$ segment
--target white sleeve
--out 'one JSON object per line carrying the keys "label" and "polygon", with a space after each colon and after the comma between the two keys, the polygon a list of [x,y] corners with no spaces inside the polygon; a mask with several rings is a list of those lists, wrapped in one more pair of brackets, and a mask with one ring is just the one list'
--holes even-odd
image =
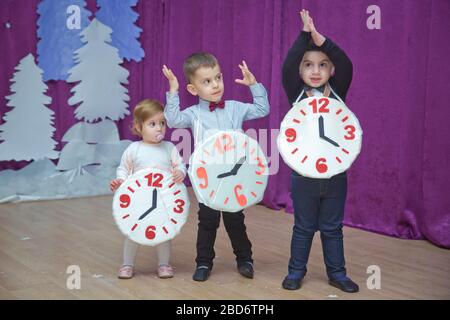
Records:
{"label": "white sleeve", "polygon": [[123,154],[119,165],[116,171],[116,178],[125,180],[133,173],[134,165],[132,147],[133,143],[131,145],[127,147]]}
{"label": "white sleeve", "polygon": [[186,167],[184,163],[183,164],[183,160],[177,149],[173,143],[169,143],[168,146],[169,146],[168,150],[169,149],[172,167],[183,172],[184,176],[186,176]]}
{"label": "white sleeve", "polygon": [[180,105],[178,93],[174,93],[166,92],[166,105],[164,109],[164,115],[166,119],[169,128],[190,128],[192,125],[192,121],[193,119],[191,111],[188,109],[181,111],[180,109]]}

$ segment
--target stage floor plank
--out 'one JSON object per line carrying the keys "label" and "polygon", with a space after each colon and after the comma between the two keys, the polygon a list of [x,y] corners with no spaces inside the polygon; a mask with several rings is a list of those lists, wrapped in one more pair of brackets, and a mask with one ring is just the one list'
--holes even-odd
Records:
{"label": "stage floor plank", "polygon": [[[175,267],[175,278],[160,280],[156,275],[156,254],[152,247],[141,247],[138,252],[135,278],[128,280],[118,280],[116,273],[122,261],[123,237],[113,221],[111,210],[112,195],[97,197],[0,205],[0,299],[224,299],[443,299],[450,299],[450,250],[439,248],[426,241],[401,240],[348,227],[344,227],[344,241],[348,274],[360,285],[360,292],[356,294],[346,294],[328,285],[323,259],[319,233],[315,236],[308,266],[308,273],[299,291],[288,291],[281,288],[281,283],[286,273],[290,250],[293,216],[282,211],[274,211],[259,205],[246,210],[246,221],[249,237],[253,244],[255,275],[253,280],[244,278],[237,273],[234,257],[228,237],[222,223],[219,229],[215,245],[216,257],[212,274],[208,281],[201,283],[191,280],[195,264],[195,248],[198,204],[192,200],[189,220],[178,237],[173,240],[171,264]],[[81,271],[81,289],[68,290],[66,283],[69,276],[66,272],[69,265],[78,265]],[[381,270],[381,288],[370,290],[365,283],[370,275],[366,272],[369,265],[378,265]],[[193,193],[189,188],[190,196],[194,200]]]}

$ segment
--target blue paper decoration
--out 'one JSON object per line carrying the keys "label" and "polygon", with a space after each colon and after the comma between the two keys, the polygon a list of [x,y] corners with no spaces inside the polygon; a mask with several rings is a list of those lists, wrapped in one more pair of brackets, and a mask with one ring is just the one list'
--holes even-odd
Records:
{"label": "blue paper decoration", "polygon": [[[38,27],[37,31],[37,35],[40,39],[37,45],[38,63],[39,67],[44,71],[43,77],[44,81],[53,80],[66,80],[68,76],[67,72],[75,63],[73,57],[74,51],[83,45],[80,38],[79,33],[90,23],[89,18],[92,13],[85,8],[86,4],[86,0],[43,0],[39,3],[37,11],[40,17],[37,22]],[[79,14],[79,29],[67,24],[68,20],[71,21],[74,16]]]}
{"label": "blue paper decoration", "polygon": [[108,26],[113,30],[112,37],[112,45],[119,49],[119,55],[122,59],[133,60],[138,62],[146,55],[140,43],[137,39],[142,31],[143,30],[134,24],[139,16],[131,7],[136,6],[138,0],[97,0],[97,2],[99,9],[96,14],[96,18],[104,24]]}

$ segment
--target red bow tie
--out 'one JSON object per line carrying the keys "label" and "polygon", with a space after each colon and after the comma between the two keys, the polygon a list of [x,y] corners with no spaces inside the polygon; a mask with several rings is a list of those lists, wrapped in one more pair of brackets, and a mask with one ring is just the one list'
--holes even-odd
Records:
{"label": "red bow tie", "polygon": [[216,108],[218,108],[223,109],[225,105],[225,101],[221,101],[217,103],[211,102],[210,101],[209,108],[212,113]]}

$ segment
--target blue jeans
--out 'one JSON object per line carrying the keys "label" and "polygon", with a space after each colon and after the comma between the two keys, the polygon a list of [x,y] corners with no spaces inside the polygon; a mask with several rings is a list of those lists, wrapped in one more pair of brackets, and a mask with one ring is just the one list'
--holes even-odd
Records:
{"label": "blue jeans", "polygon": [[291,196],[293,200],[294,210],[294,224],[291,245],[291,256],[288,271],[289,271],[288,278],[295,279],[300,279],[304,277],[307,271],[306,267],[314,235],[316,231],[320,230],[324,260],[329,279],[338,280],[345,279],[346,275],[343,242],[343,235],[342,231],[347,185],[347,177],[346,172],[339,174],[328,179],[313,179],[299,175],[294,171],[291,177]]}

